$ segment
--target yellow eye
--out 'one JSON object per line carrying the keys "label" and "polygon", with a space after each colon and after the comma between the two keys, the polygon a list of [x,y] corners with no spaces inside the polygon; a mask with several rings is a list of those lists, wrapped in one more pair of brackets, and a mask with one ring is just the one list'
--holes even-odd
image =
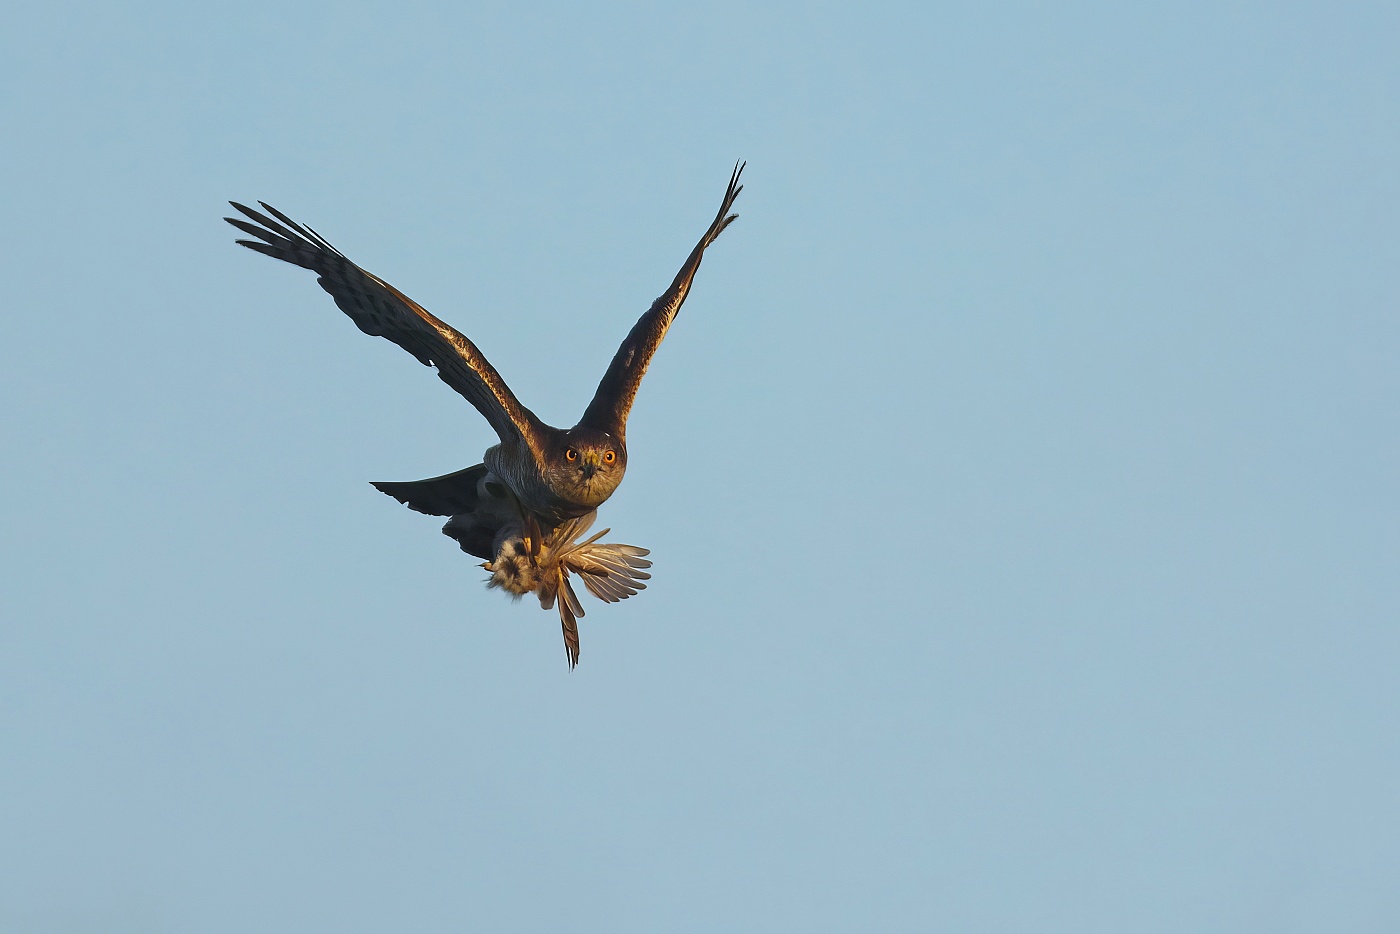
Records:
{"label": "yellow eye", "polygon": [[571,462],[577,461],[579,454],[577,450],[570,448],[566,450],[566,459]]}
{"label": "yellow eye", "polygon": [[604,463],[610,465],[614,463],[616,459],[616,453],[610,450],[605,453],[603,459]]}

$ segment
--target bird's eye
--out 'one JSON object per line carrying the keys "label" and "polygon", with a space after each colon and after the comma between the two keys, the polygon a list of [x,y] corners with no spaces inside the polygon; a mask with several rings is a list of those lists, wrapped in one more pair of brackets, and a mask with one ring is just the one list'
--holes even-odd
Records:
{"label": "bird's eye", "polygon": [[577,460],[579,456],[579,452],[576,449],[568,448],[565,453],[567,461],[573,462]]}
{"label": "bird's eye", "polygon": [[616,452],[609,450],[604,455],[603,459],[604,463],[610,465],[614,463],[616,459]]}

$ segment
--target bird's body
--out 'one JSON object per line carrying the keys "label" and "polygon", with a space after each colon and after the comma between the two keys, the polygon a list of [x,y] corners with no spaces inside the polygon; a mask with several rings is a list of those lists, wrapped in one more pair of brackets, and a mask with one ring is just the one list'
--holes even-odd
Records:
{"label": "bird's body", "polygon": [[642,376],[684,301],[704,251],[736,216],[728,212],[740,191],[741,165],[737,165],[718,214],[667,290],[636,323],[615,356],[578,424],[567,430],[546,425],[519,401],[474,344],[383,280],[358,267],[312,229],[297,224],[264,202],[259,203],[272,217],[231,201],[247,219],[225,218],[229,223],[258,239],[237,241],[246,247],[317,273],[319,283],[363,332],[391,340],[428,365],[481,412],[501,439],[485,451],[482,464],[426,481],[374,484],[418,512],[452,517],[442,530],[469,553],[485,559],[491,585],[513,594],[535,593],[546,608],[558,602],[571,667],[579,658],[575,617],[584,615],[567,577],[578,573],[592,594],[610,602],[626,598],[644,587],[645,548],[579,540],[623,478],[627,467],[626,421]]}
{"label": "bird's body", "polygon": [[[625,471],[625,445],[603,434],[576,430],[558,433],[561,437],[548,439],[546,450],[554,448],[557,452],[542,464],[517,442],[503,442],[486,449],[482,461],[514,492],[522,507],[542,521],[554,524],[579,516],[598,507],[610,497],[620,483]],[[578,456],[571,462],[567,453],[577,451]],[[607,464],[603,463],[610,451],[613,457]]]}

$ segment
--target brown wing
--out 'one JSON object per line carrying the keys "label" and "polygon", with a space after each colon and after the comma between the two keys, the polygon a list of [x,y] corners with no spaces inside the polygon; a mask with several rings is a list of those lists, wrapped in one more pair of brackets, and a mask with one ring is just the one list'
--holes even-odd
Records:
{"label": "brown wing", "polygon": [[616,353],[578,425],[609,433],[624,442],[626,422],[641,381],[652,358],[684,301],[700,263],[704,251],[738,215],[728,213],[743,186],[739,182],[745,163],[737,163],[723,201],[714,221],[691,253],[668,289],[636,323]]}
{"label": "brown wing", "polygon": [[388,339],[413,354],[422,364],[436,367],[440,378],[475,406],[503,440],[522,439],[538,459],[543,425],[532,412],[520,404],[498,373],[470,340],[379,278],[357,266],[312,229],[299,225],[266,203],[259,202],[276,220],[238,203],[229,204],[257,224],[226,216],[225,221],[258,240],[237,240],[239,244],[269,256],[316,272],[321,286],[363,332]]}
{"label": "brown wing", "polygon": [[383,481],[370,483],[378,490],[393,497],[412,510],[428,515],[441,516],[453,516],[473,513],[481,502],[478,493],[479,482],[489,472],[483,463],[446,475],[419,481],[403,482]]}

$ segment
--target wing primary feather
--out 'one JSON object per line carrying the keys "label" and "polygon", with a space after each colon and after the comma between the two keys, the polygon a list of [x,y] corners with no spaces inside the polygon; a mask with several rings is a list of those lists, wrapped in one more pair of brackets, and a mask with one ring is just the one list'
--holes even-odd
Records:
{"label": "wing primary feather", "polygon": [[283,254],[279,248],[262,242],[246,240],[235,240],[236,243],[249,249],[277,259],[283,259]]}
{"label": "wing primary feather", "polygon": [[[276,243],[277,234],[241,219],[225,217],[226,221],[240,230],[269,244]],[[241,243],[246,241],[237,241]]]}
{"label": "wing primary feather", "polygon": [[307,240],[327,251],[343,258],[343,254],[313,229],[308,226],[300,225],[266,202],[259,201],[260,205]]}
{"label": "wing primary feather", "polygon": [[294,240],[298,238],[294,233],[275,221],[263,214],[238,202],[229,201],[232,206],[249,218],[264,226],[269,230],[288,240]]}

